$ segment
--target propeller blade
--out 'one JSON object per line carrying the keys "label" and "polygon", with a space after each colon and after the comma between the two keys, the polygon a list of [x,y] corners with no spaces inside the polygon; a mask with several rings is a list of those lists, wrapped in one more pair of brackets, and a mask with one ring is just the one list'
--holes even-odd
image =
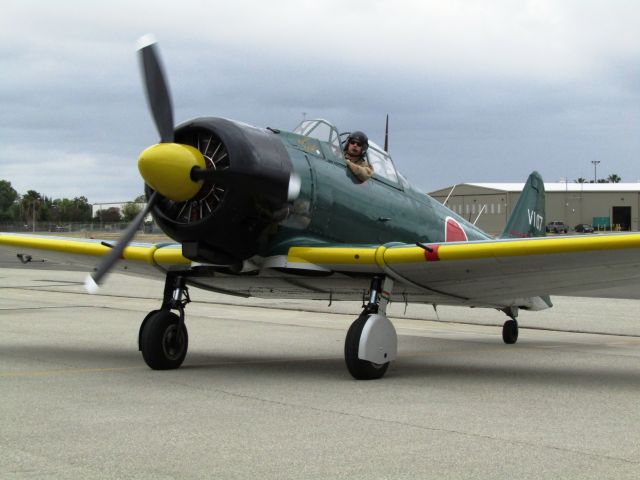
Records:
{"label": "propeller blade", "polygon": [[129,244],[147,215],[155,203],[159,194],[155,191],[151,196],[146,206],[135,218],[129,225],[118,241],[113,247],[107,256],[103,260],[93,274],[88,275],[85,281],[85,288],[88,293],[96,293],[103,278],[111,269],[114,265],[122,256],[123,251]]}
{"label": "propeller blade", "polygon": [[144,81],[146,96],[157,129],[162,143],[173,143],[174,137],[173,110],[169,91],[164,72],[157,49],[155,38],[150,35],[145,35],[138,42],[139,57]]}

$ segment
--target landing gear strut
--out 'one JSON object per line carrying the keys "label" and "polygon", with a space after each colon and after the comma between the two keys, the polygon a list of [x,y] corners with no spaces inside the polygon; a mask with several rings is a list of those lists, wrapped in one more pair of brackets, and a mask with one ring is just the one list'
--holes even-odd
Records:
{"label": "landing gear strut", "polygon": [[371,282],[369,303],[365,307],[359,317],[353,322],[346,335],[344,352],[347,369],[354,378],[360,380],[380,379],[386,372],[391,361],[395,359],[397,354],[397,335],[393,326],[386,316],[386,309],[393,286],[393,280],[387,277],[383,278],[375,277]]}
{"label": "landing gear strut", "polygon": [[[142,322],[139,333],[139,348],[147,365],[154,370],[165,370],[179,368],[185,359],[188,347],[188,335],[186,326],[184,322],[184,308],[190,301],[184,277],[169,272],[166,278],[161,309],[150,312]],[[177,315],[170,310],[178,310]]]}
{"label": "landing gear strut", "polygon": [[502,311],[512,319],[505,322],[503,326],[502,333],[503,340],[505,344],[515,344],[518,338],[518,324],[516,319],[518,314],[518,307],[507,307]]}

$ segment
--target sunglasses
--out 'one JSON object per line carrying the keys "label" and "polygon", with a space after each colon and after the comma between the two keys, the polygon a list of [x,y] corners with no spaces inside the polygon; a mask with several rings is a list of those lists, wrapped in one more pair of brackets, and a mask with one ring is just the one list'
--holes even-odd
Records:
{"label": "sunglasses", "polygon": [[356,140],[350,140],[349,143],[351,145],[355,145],[361,147],[362,145],[362,143]]}

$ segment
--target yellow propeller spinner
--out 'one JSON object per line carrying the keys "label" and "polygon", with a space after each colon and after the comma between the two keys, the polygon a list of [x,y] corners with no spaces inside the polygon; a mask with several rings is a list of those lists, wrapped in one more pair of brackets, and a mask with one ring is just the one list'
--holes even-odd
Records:
{"label": "yellow propeller spinner", "polygon": [[206,168],[206,162],[200,151],[193,147],[188,145],[172,143],[160,143],[143,150],[138,160],[138,166],[140,173],[147,185],[167,198],[177,202],[187,201],[195,196],[202,186],[202,181],[193,181],[190,175],[193,167]]}

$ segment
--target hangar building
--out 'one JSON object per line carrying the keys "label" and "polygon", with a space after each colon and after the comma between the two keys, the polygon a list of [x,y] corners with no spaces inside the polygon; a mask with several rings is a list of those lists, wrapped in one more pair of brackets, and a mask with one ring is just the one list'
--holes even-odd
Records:
{"label": "hangar building", "polygon": [[[584,223],[591,224],[598,230],[639,231],[640,195],[640,183],[563,183],[545,183],[546,201],[546,213],[545,224],[554,221],[562,221],[573,229],[578,224]],[[501,233],[524,187],[524,183],[464,183],[434,191],[428,194],[443,204],[447,198],[446,205],[463,217],[473,223],[477,219],[476,225],[491,234]]]}

